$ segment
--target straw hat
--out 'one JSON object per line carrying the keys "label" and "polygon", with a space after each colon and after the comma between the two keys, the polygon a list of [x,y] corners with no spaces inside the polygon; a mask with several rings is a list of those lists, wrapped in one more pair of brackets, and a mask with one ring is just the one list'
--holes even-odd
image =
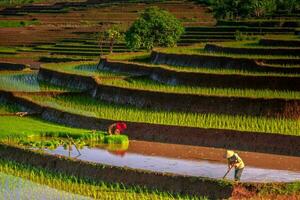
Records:
{"label": "straw hat", "polygon": [[228,150],[227,150],[224,156],[225,157],[228,159],[229,158],[233,156],[234,155],[234,151]]}

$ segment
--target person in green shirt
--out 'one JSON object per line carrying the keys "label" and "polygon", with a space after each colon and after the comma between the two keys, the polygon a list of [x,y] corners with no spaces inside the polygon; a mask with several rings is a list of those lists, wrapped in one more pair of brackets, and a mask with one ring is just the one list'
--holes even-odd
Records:
{"label": "person in green shirt", "polygon": [[238,154],[233,151],[229,150],[227,150],[225,156],[227,158],[228,164],[228,169],[231,169],[233,166],[235,169],[234,177],[235,181],[239,181],[241,177],[242,173],[244,169],[245,165],[243,161],[239,156]]}

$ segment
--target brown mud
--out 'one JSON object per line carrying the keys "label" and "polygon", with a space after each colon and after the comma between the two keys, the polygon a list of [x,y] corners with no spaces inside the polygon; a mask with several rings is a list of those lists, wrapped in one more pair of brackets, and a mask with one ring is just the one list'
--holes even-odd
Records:
{"label": "brown mud", "polygon": [[[154,124],[133,122],[126,122],[129,128],[125,132],[129,137],[130,139],[157,142],[198,146],[211,147],[257,152],[294,156],[300,156],[300,137],[296,136],[264,133],[219,129],[209,129],[178,126],[174,126]],[[107,130],[107,127],[115,121],[84,116],[63,111],[53,108],[40,105],[32,101],[28,98],[9,92],[1,92],[0,97],[1,101],[15,102],[22,107],[22,111],[26,111],[30,113],[40,113],[40,117],[45,120],[62,124],[73,127],[90,129]]]}
{"label": "brown mud", "polygon": [[[216,162],[226,163],[226,159],[223,158],[226,149],[186,145],[172,144],[168,144],[155,142],[140,141],[130,140],[128,152],[142,154],[152,156],[157,156],[191,160],[200,159]],[[279,155],[262,153],[258,153],[242,151],[237,152],[246,164],[248,166],[271,169],[281,170],[300,171],[300,157],[296,157]]]}

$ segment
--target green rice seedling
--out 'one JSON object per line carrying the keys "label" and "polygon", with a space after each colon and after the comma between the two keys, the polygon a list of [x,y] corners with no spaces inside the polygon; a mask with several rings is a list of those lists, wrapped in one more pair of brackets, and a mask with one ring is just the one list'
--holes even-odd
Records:
{"label": "green rice seedling", "polygon": [[128,136],[124,135],[106,135],[104,138],[104,143],[107,144],[127,144],[129,143]]}
{"label": "green rice seedling", "polygon": [[[4,28],[18,27],[22,27],[32,25],[38,24],[38,21],[23,21],[7,20],[0,20],[0,27],[2,28],[6,27]],[[1,2],[0,4],[1,6]]]}
{"label": "green rice seedling", "polygon": [[143,79],[139,78],[129,78],[125,79],[107,79],[100,84],[114,86],[133,89],[160,92],[164,92],[180,94],[184,95],[185,94],[203,95],[210,96],[215,96],[238,97],[261,98],[266,98],[270,99],[274,98],[291,99],[300,99],[300,92],[296,91],[282,91],[267,89],[248,89],[226,88],[222,88],[200,87],[194,86],[176,85],[172,85],[160,83],[144,78]]}
{"label": "green rice seedling", "polygon": [[32,95],[25,97],[36,103],[72,113],[93,117],[118,121],[126,121],[170,125],[206,128],[212,128],[245,131],[249,131],[265,133],[271,133],[291,135],[300,135],[300,121],[298,120],[262,117],[244,116],[221,115],[215,114],[203,114],[187,112],[178,112],[150,109],[144,109],[131,106],[119,105],[96,100],[88,96],[58,96],[54,97],[36,96]]}
{"label": "green rice seedling", "polygon": [[300,56],[294,56],[286,55],[288,56],[274,55],[253,55],[247,54],[243,55],[226,53],[221,52],[223,53],[210,52],[204,51],[204,49],[203,45],[194,45],[196,46],[186,47],[166,48],[158,48],[154,50],[167,53],[181,54],[196,55],[207,55],[211,56],[220,57],[224,56],[234,58],[239,58],[258,59],[287,59],[300,58]]}
{"label": "green rice seedling", "polygon": [[[135,53],[127,53],[129,54],[123,53],[125,54],[114,54],[106,56],[111,60],[120,61],[127,61],[131,63],[137,63],[144,66],[145,67],[152,67],[156,68],[157,67],[178,72],[192,72],[197,73],[218,74],[226,74],[239,75],[260,76],[274,76],[295,77],[299,77],[300,75],[298,74],[286,74],[278,72],[262,72],[248,71],[240,69],[215,68],[197,67],[181,66],[163,65],[151,64],[148,62],[150,59],[150,55],[143,55],[139,58],[139,54],[135,55]],[[297,65],[280,65],[272,64],[272,66],[277,67],[275,66],[282,67],[297,67]],[[144,61],[146,60],[147,62]]]}
{"label": "green rice seedling", "polygon": [[48,91],[69,91],[69,89],[53,85],[40,81],[38,81],[37,76],[37,72],[31,71],[23,71],[21,72],[10,72],[0,73],[0,88],[1,90],[12,91],[25,91],[29,92]]}
{"label": "green rice seedling", "polygon": [[107,183],[100,181],[96,182],[88,179],[65,175],[65,174],[50,171],[45,169],[33,167],[28,165],[21,164],[11,161],[0,159],[0,172],[25,179],[43,185],[60,190],[72,193],[90,197],[96,199],[125,199],[132,200],[136,199],[151,200],[171,200],[175,199],[190,200],[205,200],[208,198],[202,197],[173,194],[167,192],[154,190],[150,190],[144,187],[136,186],[127,187],[122,184],[118,183]]}
{"label": "green rice seedling", "polygon": [[10,116],[4,116],[0,117],[0,138],[8,139],[11,138],[22,136],[30,137],[35,136],[65,136],[65,138],[67,133],[75,138],[91,132],[90,130],[80,129],[76,128],[72,128],[57,124],[44,121],[37,118],[26,117]]}

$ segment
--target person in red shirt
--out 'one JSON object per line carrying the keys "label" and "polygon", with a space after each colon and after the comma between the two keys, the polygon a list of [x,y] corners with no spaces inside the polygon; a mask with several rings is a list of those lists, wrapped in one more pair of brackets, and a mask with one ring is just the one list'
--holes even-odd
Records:
{"label": "person in red shirt", "polygon": [[127,130],[127,126],[126,123],[122,122],[119,122],[111,124],[108,128],[108,132],[111,136],[111,134],[117,134],[115,135],[121,134],[126,128]]}

